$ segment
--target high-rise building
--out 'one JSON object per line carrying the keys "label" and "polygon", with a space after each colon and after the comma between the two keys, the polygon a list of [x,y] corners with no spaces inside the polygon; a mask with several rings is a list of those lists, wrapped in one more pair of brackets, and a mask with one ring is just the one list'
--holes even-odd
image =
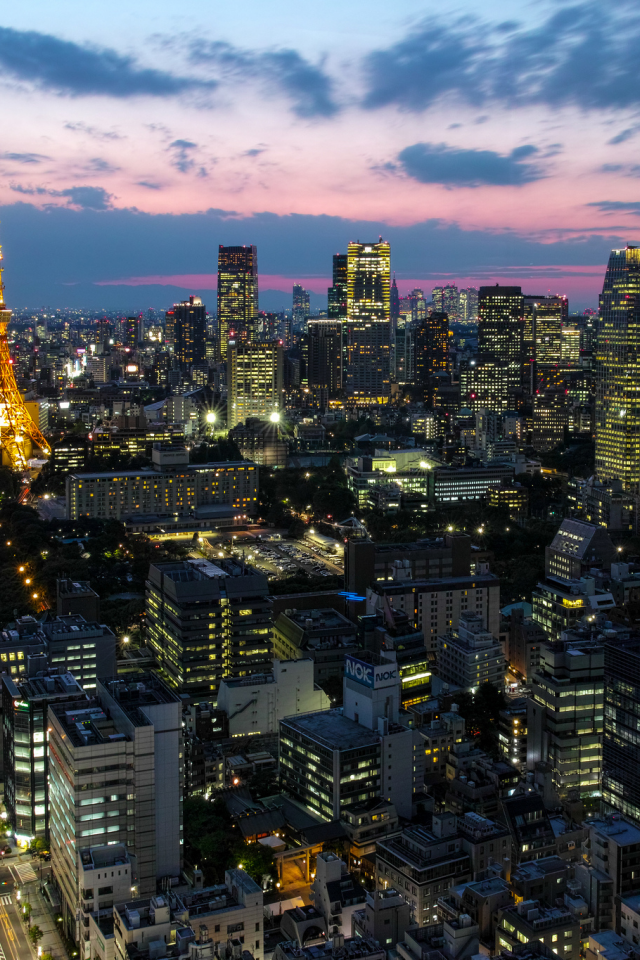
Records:
{"label": "high-rise building", "polygon": [[174,354],[182,369],[187,371],[192,364],[205,362],[206,324],[206,308],[199,297],[191,296],[186,300],[173,305],[173,315]]}
{"label": "high-rise building", "polygon": [[568,299],[563,296],[531,296],[527,295],[523,297],[524,307],[524,332],[523,337],[526,345],[530,339],[533,345],[533,354],[535,358],[536,364],[557,364],[561,357],[562,329],[568,318]]}
{"label": "high-rise building", "polygon": [[345,322],[347,315],[347,262],[348,258],[346,254],[335,254],[333,257],[333,284],[328,290],[328,315],[329,319],[337,319]]}
{"label": "high-rise building", "polygon": [[395,274],[392,283],[390,293],[390,313],[392,324],[396,324],[397,321],[400,315],[400,299],[396,281]]}
{"label": "high-rise building", "polygon": [[7,813],[7,821],[18,840],[29,842],[32,837],[49,838],[49,809],[47,732],[48,722],[47,712],[49,705],[84,698],[88,700],[82,688],[71,674],[58,675],[57,671],[41,670],[46,664],[46,657],[29,657],[31,673],[39,672],[41,676],[34,676],[20,680],[3,673],[2,678],[4,800]]}
{"label": "high-rise building", "polygon": [[602,794],[606,804],[640,821],[640,749],[634,717],[640,714],[640,642],[636,636],[625,642],[613,638],[604,645],[604,688],[605,710],[603,748],[603,771]]}
{"label": "high-rise building", "polygon": [[125,320],[125,345],[131,349],[135,349],[144,339],[144,319],[142,315],[129,317]]}
{"label": "high-rise building", "polygon": [[444,288],[441,286],[437,286],[432,289],[432,300],[434,307],[437,312],[444,312],[444,299],[443,292]]}
{"label": "high-rise building", "polygon": [[413,384],[415,377],[415,347],[416,331],[410,319],[401,316],[397,321],[395,334],[394,367],[394,379],[396,383],[405,384]]}
{"label": "high-rise building", "polygon": [[415,288],[408,295],[408,300],[410,301],[412,310],[412,320],[415,324],[421,321],[427,316],[427,306],[423,290]]}
{"label": "high-rise building", "polygon": [[599,479],[621,479],[625,487],[636,490],[640,479],[640,395],[637,388],[640,378],[640,247],[629,247],[611,252],[600,299],[600,320],[596,353],[595,469]]}
{"label": "high-rise building", "polygon": [[480,287],[478,309],[478,347],[481,358],[492,357],[507,364],[508,384],[510,390],[520,389],[522,383],[523,369],[524,302],[520,287],[508,287],[497,285]]}
{"label": "high-rise building", "polygon": [[146,586],[146,611],[148,644],[158,659],[170,685],[181,693],[208,698],[214,697],[222,677],[245,677],[271,668],[271,626],[268,583],[266,576],[239,562],[224,560],[214,563],[202,560],[189,560],[151,565]]}
{"label": "high-rise building", "polygon": [[308,325],[307,343],[308,351],[307,374],[309,391],[312,405],[323,410],[327,408],[330,400],[335,398],[342,385],[342,321],[333,319],[327,320],[309,320]]}
{"label": "high-rise building", "polygon": [[243,342],[254,340],[254,328],[258,313],[258,272],[257,249],[254,245],[246,246],[226,246],[220,245],[218,257],[218,282],[217,305],[218,329],[218,360],[227,360],[227,344],[230,337]]}
{"label": "high-rise building", "polygon": [[417,383],[427,387],[429,380],[434,374],[447,371],[449,362],[449,319],[447,313],[433,312],[421,320],[415,328],[415,379]]}
{"label": "high-rise building", "polygon": [[349,394],[365,401],[382,403],[387,401],[390,393],[390,357],[391,335],[390,304],[390,244],[381,239],[376,243],[351,242],[348,249],[346,375],[346,386]]}
{"label": "high-rise building", "polygon": [[277,421],[282,406],[283,392],[283,348],[280,339],[257,343],[229,341],[228,362],[228,382],[227,425],[229,429],[251,417]]}
{"label": "high-rise building", "polygon": [[293,284],[293,321],[296,326],[301,326],[309,315],[311,310],[310,303],[310,292],[308,291],[299,284]]}
{"label": "high-rise building", "polygon": [[448,284],[444,286],[442,296],[442,312],[447,313],[450,318],[457,319],[460,313],[459,298],[459,292],[457,286],[453,284]]}
{"label": "high-rise building", "polygon": [[122,843],[136,859],[137,878],[129,896],[155,896],[158,883],[180,874],[182,867],[182,796],[183,786],[182,701],[154,673],[133,673],[125,680],[117,678],[100,682],[94,699],[52,704],[48,712],[50,820],[52,871],[60,894],[62,922],[66,933],[78,944],[82,939],[81,913],[99,906],[100,890],[83,890],[79,852],[86,847]]}
{"label": "high-rise building", "polygon": [[459,309],[460,319],[468,321],[473,321],[477,319],[478,313],[478,289],[473,286],[468,288],[462,288],[459,292]]}

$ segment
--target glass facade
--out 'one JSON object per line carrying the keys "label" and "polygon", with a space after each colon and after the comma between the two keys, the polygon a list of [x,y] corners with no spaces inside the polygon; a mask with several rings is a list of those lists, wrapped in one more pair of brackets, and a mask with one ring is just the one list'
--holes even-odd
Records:
{"label": "glass facade", "polygon": [[258,274],[257,249],[254,245],[246,246],[226,246],[220,245],[218,259],[218,280],[217,303],[218,329],[218,360],[226,360],[228,341],[231,335],[242,341],[250,341],[254,339],[255,329],[258,313]]}
{"label": "glass facade", "polygon": [[605,644],[604,671],[605,693],[602,794],[605,801],[617,810],[635,819],[640,820],[640,735],[638,731],[640,720],[640,643],[636,641],[622,642]]}
{"label": "glass facade", "polygon": [[595,462],[597,476],[601,479],[620,478],[626,488],[636,488],[640,480],[640,248],[629,247],[611,252],[600,300],[600,320],[596,352]]}
{"label": "glass facade", "polygon": [[373,244],[349,243],[347,260],[346,386],[348,393],[364,401],[383,403],[388,401],[390,392],[390,361],[391,339],[390,294],[390,244],[381,240]]}

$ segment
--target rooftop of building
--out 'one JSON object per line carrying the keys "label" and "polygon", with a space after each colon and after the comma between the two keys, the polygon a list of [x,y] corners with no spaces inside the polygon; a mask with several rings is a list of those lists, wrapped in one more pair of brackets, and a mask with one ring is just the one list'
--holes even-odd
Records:
{"label": "rooftop of building", "polygon": [[463,589],[469,587],[499,585],[499,579],[495,574],[489,573],[440,578],[424,578],[375,581],[370,587],[375,591],[391,593],[395,592],[402,593],[411,591],[415,588],[421,592],[431,591],[440,592],[452,589]]}
{"label": "rooftop of building", "polygon": [[104,690],[117,702],[119,707],[136,726],[146,726],[150,721],[141,713],[141,709],[162,704],[182,704],[180,698],[155,674],[151,672],[139,672],[129,674],[125,679],[117,677],[98,680],[98,693]]}
{"label": "rooftop of building", "polygon": [[517,918],[518,923],[523,926],[529,927],[535,931],[574,924],[579,922],[565,906],[548,906],[537,900],[527,900],[514,905],[504,906],[503,910],[509,913],[511,919]]}
{"label": "rooftop of building", "polygon": [[512,875],[512,880],[531,881],[544,878],[549,875],[560,871],[563,872],[567,871],[568,867],[567,863],[558,856],[551,856],[532,861],[520,863]]}
{"label": "rooftop of building", "polygon": [[640,893],[636,893],[625,897],[621,897],[621,903],[628,908],[636,913],[640,913]]}
{"label": "rooftop of building", "polygon": [[378,733],[365,727],[346,717],[338,710],[322,711],[286,718],[281,722],[287,726],[316,741],[320,744],[332,750],[348,750],[366,746],[377,743],[380,739]]}
{"label": "rooftop of building", "polygon": [[284,953],[288,960],[323,960],[331,958],[340,958],[344,960],[360,958],[372,955],[385,956],[385,952],[373,938],[354,937],[346,939],[339,938],[337,945],[331,939],[317,946],[307,947],[300,947],[297,941],[287,941],[279,944],[279,949]]}
{"label": "rooftop of building", "polygon": [[71,696],[82,697],[84,692],[82,687],[71,673],[58,674],[48,670],[46,674],[22,679],[13,678],[7,674],[2,674],[2,680],[11,696],[22,701],[30,701],[44,699],[52,699],[56,697]]}
{"label": "rooftop of building", "polygon": [[504,878],[495,876],[484,879],[461,884],[451,888],[450,893],[460,899],[465,891],[470,891],[480,897],[489,897],[510,890],[509,884]]}
{"label": "rooftop of building", "polygon": [[628,958],[637,956],[636,947],[622,938],[620,934],[613,930],[603,930],[596,933],[590,933],[589,938],[589,948],[593,953],[597,954],[605,960],[628,960]]}
{"label": "rooftop of building", "polygon": [[620,845],[627,846],[625,845],[640,843],[640,827],[633,823],[625,819],[619,814],[613,814],[602,819],[598,818],[588,819],[584,821],[585,825],[591,829],[595,829]]}
{"label": "rooftop of building", "polygon": [[587,554],[592,542],[597,535],[603,532],[603,528],[585,521],[574,519],[564,519],[559,529],[553,539],[549,549],[556,553],[561,553],[568,556],[586,560]]}
{"label": "rooftop of building", "polygon": [[91,870],[130,864],[130,858],[125,844],[116,843],[108,845],[102,845],[94,847],[83,848],[79,850],[79,858],[80,864],[83,870]]}
{"label": "rooftop of building", "polygon": [[310,610],[292,610],[286,611],[280,616],[285,616],[308,633],[327,632],[339,630],[355,636],[356,630],[355,624],[334,609],[314,609]]}
{"label": "rooftop of building", "polygon": [[147,475],[152,476],[169,472],[173,475],[180,472],[187,473],[216,470],[243,469],[249,467],[257,469],[256,463],[246,460],[234,461],[215,462],[203,464],[180,464],[177,468],[169,465],[158,468],[150,467],[145,467],[135,470],[125,470],[90,472],[74,472],[67,475],[72,480],[84,481],[97,480],[116,480],[120,478],[134,478]]}

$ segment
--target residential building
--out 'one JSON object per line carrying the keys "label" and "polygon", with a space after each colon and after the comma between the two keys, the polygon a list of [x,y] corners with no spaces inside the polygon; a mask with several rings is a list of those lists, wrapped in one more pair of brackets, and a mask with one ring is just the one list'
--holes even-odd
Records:
{"label": "residential building", "polygon": [[424,777],[424,759],[422,741],[417,732],[399,723],[400,685],[397,668],[393,662],[364,651],[356,657],[347,656],[343,692],[344,708],[283,719],[280,724],[280,770],[284,790],[304,803],[314,812],[329,820],[341,818],[344,810],[361,801],[384,798],[393,803],[399,815],[411,817],[413,794],[422,789]]}
{"label": "residential building", "polygon": [[187,451],[183,448],[166,448],[156,444],[152,452],[153,467],[136,470],[72,474],[67,477],[67,519],[76,520],[82,517],[140,521],[145,518],[197,517],[204,521],[213,517],[254,514],[257,510],[258,472],[256,465],[248,461],[230,461],[207,464],[189,464]]}
{"label": "residential building", "polygon": [[273,655],[280,660],[295,660],[304,657],[312,661],[314,683],[320,684],[332,678],[342,678],[344,674],[345,656],[349,654],[356,655],[359,646],[356,636],[356,625],[332,608],[303,610],[290,609],[277,615],[273,628]]}
{"label": "residential building", "polygon": [[388,836],[400,832],[399,819],[397,812],[393,803],[380,797],[375,797],[367,800],[356,802],[343,811],[341,821],[347,835],[350,846],[349,852],[353,862],[361,864],[363,856],[374,854],[376,841],[383,836]]}
{"label": "residential building", "polygon": [[237,678],[225,677],[221,680],[217,696],[217,709],[225,711],[228,717],[228,736],[234,737],[277,734],[281,719],[303,713],[329,709],[330,699],[314,682],[314,661],[310,659],[284,660],[273,659],[271,669],[262,673]]}
{"label": "residential building", "polygon": [[283,401],[283,346],[280,340],[253,342],[246,342],[230,339],[228,351],[228,373],[227,425],[230,429],[252,417],[278,423]]}
{"label": "residential building", "polygon": [[227,360],[227,346],[229,339],[236,339],[242,342],[253,340],[253,335],[258,313],[258,274],[257,251],[256,246],[219,246],[218,257],[218,278],[217,301],[218,335],[218,361]]}
{"label": "residential building", "polygon": [[572,794],[584,799],[601,796],[604,695],[604,648],[602,642],[563,640],[542,644],[539,668],[531,679],[532,694],[528,704],[527,735],[527,766],[531,771],[540,760],[550,765],[553,788],[561,800],[565,800]]}
{"label": "residential building", "polygon": [[381,240],[374,243],[349,243],[347,258],[346,368],[344,382],[348,394],[359,401],[373,403],[386,403],[390,392],[390,360],[391,338],[390,305],[390,243]]}
{"label": "residential building", "polygon": [[339,934],[348,935],[352,930],[352,916],[365,902],[365,889],[348,870],[346,864],[335,854],[326,850],[317,855],[315,876],[311,885],[310,896],[316,908],[324,918],[328,932],[333,935]]}
{"label": "residential building", "polygon": [[406,572],[399,568],[396,579],[376,582],[367,587],[367,613],[371,615],[383,608],[385,601],[391,603],[395,609],[406,612],[411,624],[422,631],[428,652],[436,653],[440,650],[438,638],[447,634],[458,627],[462,614],[473,613],[482,618],[483,625],[494,637],[498,637],[500,624],[499,599],[500,580],[492,574],[485,572],[474,575],[437,579],[405,579],[402,574]]}
{"label": "residential building", "polygon": [[454,686],[473,692],[483,683],[487,682],[497,686],[503,685],[506,666],[503,648],[500,640],[484,627],[484,617],[475,612],[467,611],[460,613],[457,627],[452,627],[451,632],[438,637],[438,675],[444,681]]}
{"label": "residential building", "polygon": [[547,639],[546,633],[540,624],[525,614],[525,609],[514,607],[510,610],[507,622],[506,647],[506,658],[510,670],[529,683],[533,674],[539,666],[541,646]]}
{"label": "residential building", "polygon": [[635,489],[640,481],[640,420],[635,402],[634,385],[638,378],[638,365],[640,361],[640,300],[640,247],[628,247],[611,251],[600,298],[600,315],[596,352],[595,466],[598,479],[620,479],[625,489]]}
{"label": "residential building", "polygon": [[84,697],[89,702],[81,687],[71,674],[65,673],[58,676],[57,671],[43,671],[41,676],[33,676],[27,679],[15,680],[7,673],[2,674],[2,721],[4,800],[7,822],[17,840],[28,842],[36,836],[48,840],[49,834],[49,807],[47,733],[48,722],[47,711],[50,704],[77,701]]}
{"label": "residential building", "polygon": [[190,296],[188,300],[173,305],[174,325],[174,354],[182,370],[189,370],[192,365],[205,362],[206,325],[206,308],[199,296]]}
{"label": "residential building", "polygon": [[154,674],[136,674],[124,681],[117,679],[100,681],[95,699],[51,705],[49,712],[49,775],[52,872],[60,895],[64,930],[78,943],[81,937],[79,908],[82,900],[82,877],[78,867],[78,852],[89,844],[122,843],[137,860],[132,893],[137,896],[154,895],[159,880],[180,875],[182,864],[182,791],[183,783],[181,701]]}
{"label": "residential building", "polygon": [[223,677],[236,678],[250,677],[262,670],[271,668],[271,626],[267,578],[252,568],[232,560],[207,561],[192,559],[151,565],[146,586],[146,616],[148,644],[157,657],[170,685],[183,694],[208,699],[213,697]]}

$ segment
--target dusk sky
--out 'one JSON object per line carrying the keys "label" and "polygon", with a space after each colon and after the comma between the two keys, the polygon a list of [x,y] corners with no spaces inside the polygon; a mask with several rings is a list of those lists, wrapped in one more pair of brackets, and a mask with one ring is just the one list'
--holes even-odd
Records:
{"label": "dusk sky", "polygon": [[[0,75],[3,88],[2,145],[0,152],[0,241],[4,247],[8,301],[14,306],[165,307],[174,297],[194,291],[214,308],[218,243],[257,243],[261,291],[289,290],[294,279],[325,295],[334,252],[345,251],[349,239],[389,239],[401,294],[416,284],[428,291],[438,281],[476,284],[513,281],[531,293],[568,293],[572,310],[596,305],[610,248],[640,240],[640,15],[636,3],[535,3],[489,0],[441,4],[404,0],[243,1],[195,0],[25,1],[4,7],[0,38]],[[279,297],[266,294],[261,306],[272,309]]]}

